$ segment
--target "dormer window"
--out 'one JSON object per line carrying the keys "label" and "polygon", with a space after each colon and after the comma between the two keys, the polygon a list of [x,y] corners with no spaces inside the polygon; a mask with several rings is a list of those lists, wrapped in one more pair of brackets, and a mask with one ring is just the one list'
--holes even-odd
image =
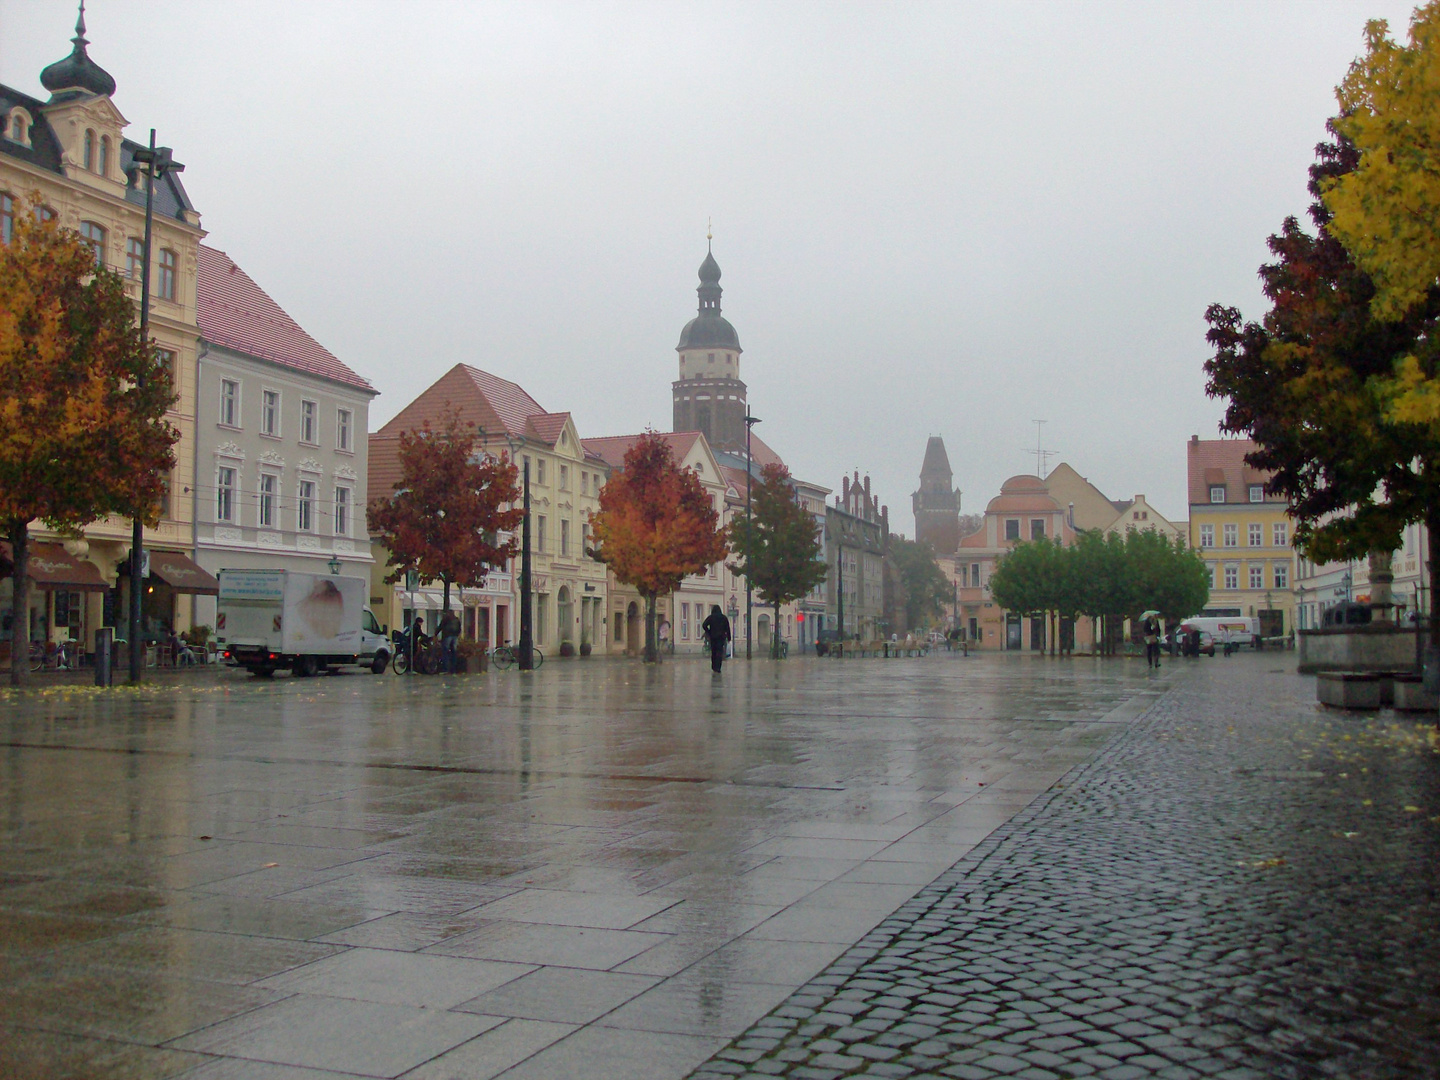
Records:
{"label": "dormer window", "polygon": [[93,171],[95,163],[96,138],[94,130],[88,129],[84,132],[83,149],[83,167],[88,171]]}
{"label": "dormer window", "polygon": [[1210,501],[1213,504],[1223,504],[1226,500],[1226,490],[1224,484],[1220,485],[1211,485],[1209,489]]}
{"label": "dormer window", "polygon": [[1264,493],[1262,485],[1249,485],[1249,501],[1252,503],[1259,503],[1264,501]]}
{"label": "dormer window", "polygon": [[31,130],[32,120],[27,111],[22,108],[16,107],[10,111],[3,131],[8,140],[26,146],[31,146]]}

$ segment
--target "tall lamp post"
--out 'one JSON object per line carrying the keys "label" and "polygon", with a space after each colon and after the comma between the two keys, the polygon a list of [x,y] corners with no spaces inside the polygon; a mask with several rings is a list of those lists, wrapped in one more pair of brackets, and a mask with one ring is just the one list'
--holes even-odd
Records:
{"label": "tall lamp post", "polygon": [[[743,419],[746,426],[746,463],[747,471],[746,504],[747,523],[746,528],[747,561],[752,557],[752,544],[751,494],[753,471],[753,460],[751,454],[751,431],[754,425],[761,422],[759,418],[749,415],[748,410]],[[746,573],[746,599],[745,618],[746,656],[748,662],[752,657],[751,637],[753,593],[751,575]]]}
{"label": "tall lamp post", "polygon": [[[184,166],[173,160],[171,147],[156,147],[156,131],[151,128],[149,147],[135,150],[132,161],[145,167],[146,191],[141,294],[140,335],[149,348],[148,328],[149,316],[151,254],[153,222],[153,194],[155,181],[169,173],[183,171]],[[130,557],[130,601],[128,635],[129,641],[129,680],[138,684],[142,679],[144,655],[142,636],[142,578],[144,546],[143,521],[137,517],[132,524],[132,547]],[[145,382],[143,368],[137,382],[142,389]]]}
{"label": "tall lamp post", "polygon": [[[528,457],[522,461],[523,491],[522,547],[520,586],[520,618],[517,663],[519,670],[528,671],[533,670],[532,598],[531,593],[532,566],[531,528],[530,464]],[[519,448],[523,446],[523,439],[509,438],[512,463]]]}

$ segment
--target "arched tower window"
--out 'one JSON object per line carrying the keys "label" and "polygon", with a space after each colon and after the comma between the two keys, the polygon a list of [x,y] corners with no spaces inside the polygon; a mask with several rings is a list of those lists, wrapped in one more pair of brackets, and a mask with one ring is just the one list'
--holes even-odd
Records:
{"label": "arched tower window", "polygon": [[10,112],[4,128],[4,135],[11,141],[23,145],[30,146],[31,117],[24,109],[17,107]]}
{"label": "arched tower window", "polygon": [[100,150],[98,164],[98,171],[101,176],[109,176],[109,169],[111,142],[108,136],[102,136],[100,140]]}
{"label": "arched tower window", "polygon": [[95,131],[88,129],[84,133],[83,152],[83,167],[88,171],[93,171],[95,162]]}

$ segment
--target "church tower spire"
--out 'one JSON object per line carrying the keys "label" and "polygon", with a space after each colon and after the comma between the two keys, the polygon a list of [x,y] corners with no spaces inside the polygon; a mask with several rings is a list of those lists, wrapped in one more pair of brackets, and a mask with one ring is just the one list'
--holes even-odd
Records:
{"label": "church tower spire", "polygon": [[699,269],[698,313],[683,329],[676,350],[679,355],[679,377],[672,385],[673,431],[702,431],[714,448],[736,449],[744,446],[744,417],[747,411],[746,388],[739,375],[740,344],[734,327],[721,315],[721,271],[713,253],[713,236],[707,228],[707,254]]}
{"label": "church tower spire", "polygon": [[932,435],[928,440],[920,475],[920,489],[913,493],[912,503],[916,524],[916,540],[928,543],[937,555],[953,554],[959,549],[960,533],[959,517],[961,505],[960,491],[953,488],[953,476],[942,437]]}
{"label": "church tower spire", "polygon": [[112,98],[116,89],[115,79],[88,57],[84,5],[81,1],[70,55],[42,70],[40,77],[41,84],[52,93],[52,100],[78,92]]}

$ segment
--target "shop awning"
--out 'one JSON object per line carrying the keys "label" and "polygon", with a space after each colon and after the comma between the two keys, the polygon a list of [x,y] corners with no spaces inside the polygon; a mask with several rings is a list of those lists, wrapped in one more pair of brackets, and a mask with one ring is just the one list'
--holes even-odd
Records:
{"label": "shop awning", "polygon": [[150,574],[170,585],[175,592],[206,595],[219,595],[219,580],[183,553],[153,550],[149,552]]}
{"label": "shop awning", "polygon": [[[32,542],[29,546],[27,574],[32,584],[42,589],[60,589],[76,591],[107,591],[110,587],[101,575],[99,568],[89,561],[69,554],[61,545]],[[8,543],[2,543],[0,549],[7,567],[7,573],[13,572],[13,553]]]}

